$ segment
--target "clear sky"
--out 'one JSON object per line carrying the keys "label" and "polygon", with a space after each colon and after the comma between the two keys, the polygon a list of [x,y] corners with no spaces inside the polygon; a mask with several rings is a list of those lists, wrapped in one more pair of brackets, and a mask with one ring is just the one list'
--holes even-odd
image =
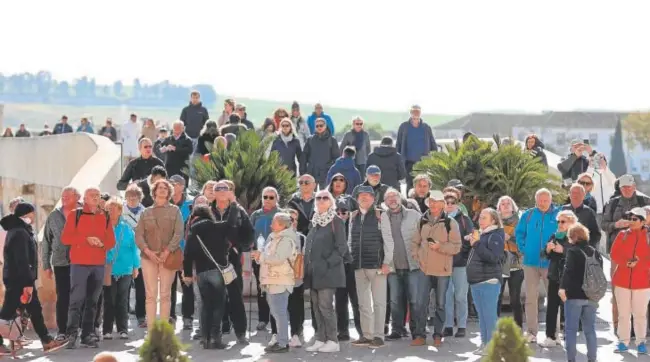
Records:
{"label": "clear sky", "polygon": [[146,82],[165,80],[187,84],[209,82],[222,94],[280,100],[320,101],[337,106],[401,111],[414,102],[422,105],[425,112],[456,113],[483,110],[649,109],[650,105],[650,29],[648,22],[650,1],[434,1],[290,0],[178,1],[122,0],[103,1],[71,0],[4,1],[1,6],[0,35],[0,73],[51,70],[55,78],[71,80],[82,75],[94,76],[100,84],[120,79],[130,84],[135,76]]}

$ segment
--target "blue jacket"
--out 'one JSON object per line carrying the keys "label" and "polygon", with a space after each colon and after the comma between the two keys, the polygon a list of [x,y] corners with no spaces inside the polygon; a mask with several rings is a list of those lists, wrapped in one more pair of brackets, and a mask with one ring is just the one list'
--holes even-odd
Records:
{"label": "blue jacket", "polygon": [[121,216],[120,220],[114,228],[116,242],[115,247],[107,252],[106,263],[108,264],[112,264],[112,275],[116,277],[131,275],[134,269],[140,268],[140,253],[135,241],[135,234],[133,230]]}
{"label": "blue jacket", "polygon": [[334,135],[335,133],[334,124],[331,117],[327,114],[323,112],[320,116],[318,116],[314,113],[311,114],[307,119],[307,124],[310,130],[310,133],[313,134],[315,133],[315,122],[317,118],[321,118],[325,119],[326,123],[327,126],[331,134]]}
{"label": "blue jacket", "polygon": [[[187,196],[185,196],[183,200],[178,206],[180,210],[181,214],[183,218],[183,225],[186,225],[189,217],[191,213],[190,208],[190,207],[193,203],[193,199]],[[185,235],[183,235],[183,237],[180,242],[180,246],[181,250],[184,250],[186,244]]]}
{"label": "blue jacket", "polygon": [[253,249],[257,251],[257,240],[261,234],[265,241],[264,243],[265,245],[267,239],[271,232],[271,225],[273,218],[280,210],[277,207],[266,212],[265,213],[263,209],[259,209],[253,212],[250,217],[250,221],[253,226],[255,235],[255,244]]}
{"label": "blue jacket", "polygon": [[346,194],[351,194],[355,187],[363,182],[359,171],[356,167],[353,158],[343,157],[339,157],[334,164],[330,168],[327,174],[326,184],[331,184],[331,180],[333,176],[339,173],[343,175],[347,182]]}
{"label": "blue jacket", "polygon": [[515,230],[515,234],[518,248],[524,254],[523,265],[532,267],[543,268],[548,268],[549,262],[547,258],[542,258],[541,254],[545,249],[546,245],[557,230],[557,218],[560,208],[552,204],[547,212],[543,213],[536,207],[527,210],[522,214]]}
{"label": "blue jacket", "polygon": [[95,134],[94,133],[93,127],[89,124],[85,125],[81,125],[77,128],[76,132],[82,132],[91,133]]}

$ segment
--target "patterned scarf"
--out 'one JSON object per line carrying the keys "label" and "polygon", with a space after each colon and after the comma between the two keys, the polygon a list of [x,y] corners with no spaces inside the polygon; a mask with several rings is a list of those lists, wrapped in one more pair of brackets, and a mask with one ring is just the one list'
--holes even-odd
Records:
{"label": "patterned scarf", "polygon": [[315,226],[319,225],[323,227],[330,223],[337,216],[334,208],[333,207],[329,209],[324,213],[321,213],[315,212],[312,218],[312,225]]}

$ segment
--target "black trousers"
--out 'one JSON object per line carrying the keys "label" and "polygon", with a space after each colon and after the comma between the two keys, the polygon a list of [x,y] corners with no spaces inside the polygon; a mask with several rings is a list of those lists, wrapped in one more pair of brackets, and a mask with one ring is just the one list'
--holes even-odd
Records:
{"label": "black trousers", "polygon": [[223,332],[230,331],[232,325],[237,336],[244,336],[247,329],[247,320],[245,307],[243,297],[243,271],[241,262],[238,254],[232,252],[229,256],[229,260],[232,264],[235,270],[237,277],[232,283],[226,286],[226,300],[224,304],[224,314],[222,318],[222,323],[221,328]]}
{"label": "black trousers", "polygon": [[511,271],[509,277],[503,279],[499,299],[497,314],[500,317],[502,306],[504,289],[507,282],[509,292],[510,306],[512,309],[515,321],[520,328],[523,328],[523,307],[521,301],[521,294],[524,277],[524,272],[522,268],[521,270]]}
{"label": "black trousers", "polygon": [[270,309],[268,303],[266,299],[266,293],[263,292],[260,285],[260,281],[259,277],[260,273],[260,267],[257,263],[253,263],[253,271],[255,276],[257,287],[257,296],[258,314],[258,318],[259,322],[270,323]]}
{"label": "black trousers", "polygon": [[56,304],[56,320],[59,334],[63,335],[67,335],[67,329],[68,313],[70,297],[70,291],[71,287],[70,282],[70,266],[65,266],[53,267],[57,299]]}
{"label": "black trousers", "polygon": [[548,280],[547,300],[546,321],[546,336],[549,338],[556,339],[557,333],[557,322],[558,312],[561,312],[561,319],[563,319],[563,304],[558,294],[560,287],[559,281]]}
{"label": "black trousers", "polygon": [[194,292],[193,288],[191,284],[189,286],[179,280],[182,279],[182,273],[178,271],[171,288],[171,303],[170,318],[177,319],[176,313],[178,285],[180,285],[182,293],[181,307],[181,311],[183,319],[192,319],[194,312]]}
{"label": "black trousers", "polygon": [[118,278],[112,277],[112,282],[110,286],[103,286],[103,305],[104,309],[103,318],[103,334],[108,334],[113,332],[113,326],[115,325],[118,333],[128,332],[128,320],[129,296],[130,286],[132,282],[132,275],[126,275]]}
{"label": "black trousers", "polygon": [[407,192],[413,188],[413,181],[414,177],[411,175],[415,162],[410,161],[406,161],[405,163],[406,173],[406,178]]}
{"label": "black trousers", "polygon": [[138,321],[145,320],[146,316],[145,301],[146,297],[144,285],[142,269],[139,269],[138,277],[134,280],[135,298],[135,314]]}
{"label": "black trousers", "polygon": [[[352,306],[354,325],[360,336],[362,335],[361,331],[359,305],[357,293],[354,269],[351,264],[345,264],[346,282],[346,288],[337,288],[335,296],[335,307],[337,318],[338,335],[349,336],[349,314],[348,301]],[[311,321],[315,321],[313,317]]]}
{"label": "black trousers", "polygon": [[[23,290],[22,286],[18,288],[8,285],[6,287],[4,303],[0,311],[0,319],[9,320],[15,319],[17,315],[17,310],[23,308],[29,313],[32,324],[35,331],[43,343],[49,343],[51,340],[44,322],[44,318],[42,312],[42,307],[39,300],[36,287],[33,287],[33,292],[31,300],[28,304],[23,306],[20,300]],[[2,336],[0,336],[0,345],[4,343]]]}

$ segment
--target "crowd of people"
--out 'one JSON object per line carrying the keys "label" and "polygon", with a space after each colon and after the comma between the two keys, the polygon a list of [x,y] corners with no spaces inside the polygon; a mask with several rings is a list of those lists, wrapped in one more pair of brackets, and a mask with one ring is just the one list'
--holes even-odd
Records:
{"label": "crowd of people", "polygon": [[[4,280],[7,291],[0,319],[11,322],[22,309],[28,312],[46,351],[83,346],[98,347],[101,339],[128,338],[130,303],[140,328],[151,328],[157,318],[176,322],[177,291],[182,291],[181,312],[183,329],[191,331],[199,320],[193,335],[205,349],[225,349],[224,335],[234,332],[237,344],[248,345],[247,319],[243,297],[243,253],[250,251],[257,288],[258,320],[256,331],[272,330],[266,353],[280,353],[303,346],[304,295],[308,289],[315,337],[305,349],[310,352],[329,353],[340,351],[340,342],[350,341],[350,305],[358,338],[349,343],[374,349],[410,337],[412,347],[426,346],[429,335],[435,348],[451,338],[467,338],[467,318],[473,314],[478,317],[481,345],[474,353],[484,356],[497,324],[506,285],[515,319],[529,343],[537,343],[539,287],[541,281],[547,294],[546,337],[538,344],[551,349],[564,343],[568,361],[575,361],[578,329],[585,335],[588,361],[597,361],[595,322],[598,302],[604,294],[602,257],[597,248],[604,232],[612,266],[614,330],[619,339],[616,352],[626,352],[634,335],[638,353],[648,353],[645,343],[650,295],[649,197],[636,190],[633,176],[613,177],[604,156],[578,140],[572,143],[570,155],[557,167],[568,178],[569,200],[563,205],[554,204],[551,191],[542,188],[535,193],[535,206],[523,211],[509,195],[501,195],[497,203],[476,211],[474,199],[465,195],[462,180],[450,180],[446,188],[435,190],[426,174],[413,175],[413,165],[428,153],[438,150],[431,128],[421,120],[419,106],[410,108],[410,118],[400,126],[395,147],[388,137],[373,151],[360,116],[353,119],[352,130],[339,142],[333,138],[334,124],[319,105],[308,119],[301,118],[299,105],[294,102],[290,113],[279,108],[263,127],[274,138],[270,152],[278,152],[284,165],[297,174],[298,191],[285,201],[271,185],[262,190],[262,207],[249,214],[235,197],[236,185],[230,180],[211,180],[202,185],[200,194],[192,198],[186,192],[190,177],[182,167],[191,157],[207,153],[214,142],[234,143],[240,131],[249,129],[244,106],[227,99],[222,116],[212,122],[195,91],[167,138],[133,132],[138,155],[132,153],[117,188],[125,191],[123,199],[92,187],[82,191],[69,186],[61,193],[61,205],[47,217],[41,256],[37,256],[33,228],[34,206],[19,199],[11,204],[11,213],[0,221],[6,231]],[[39,257],[47,277],[55,280],[57,297],[56,314],[58,336],[49,336],[34,285]],[[533,135],[526,139],[526,149],[536,157],[544,157],[540,140]],[[400,180],[407,180],[407,194],[400,192]],[[135,300],[129,300],[131,288],[135,289]]]}

